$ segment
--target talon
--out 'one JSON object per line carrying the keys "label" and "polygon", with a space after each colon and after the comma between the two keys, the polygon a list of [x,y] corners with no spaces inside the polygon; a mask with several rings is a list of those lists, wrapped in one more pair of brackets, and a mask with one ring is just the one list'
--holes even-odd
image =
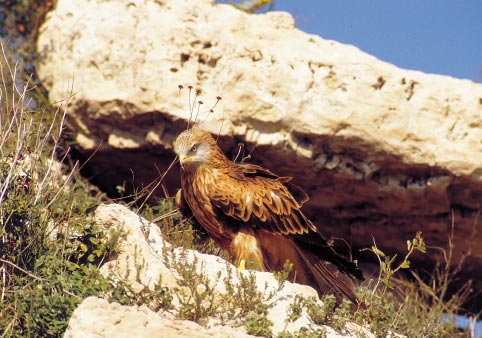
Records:
{"label": "talon", "polygon": [[247,269],[245,267],[245,260],[243,259],[242,258],[239,262],[239,264],[237,268],[239,270],[243,270]]}

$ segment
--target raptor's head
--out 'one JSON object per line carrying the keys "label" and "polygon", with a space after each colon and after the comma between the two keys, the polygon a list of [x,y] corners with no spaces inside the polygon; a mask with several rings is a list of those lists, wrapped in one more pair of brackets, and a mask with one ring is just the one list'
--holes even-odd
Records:
{"label": "raptor's head", "polygon": [[215,140],[213,138],[210,133],[209,133],[197,128],[193,128],[183,131],[173,143],[175,153],[178,155],[182,168],[195,167],[210,162],[214,153],[220,152]]}

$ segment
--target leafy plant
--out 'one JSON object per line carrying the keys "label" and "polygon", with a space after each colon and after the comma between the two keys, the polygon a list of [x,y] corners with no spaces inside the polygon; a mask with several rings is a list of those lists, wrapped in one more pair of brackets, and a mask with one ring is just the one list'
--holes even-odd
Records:
{"label": "leafy plant", "polygon": [[108,302],[117,302],[123,305],[146,305],[152,310],[157,312],[161,309],[165,309],[167,310],[172,308],[173,294],[171,290],[165,286],[162,285],[162,276],[160,276],[159,280],[155,287],[152,290],[145,286],[140,290],[135,290],[128,284],[121,280],[111,284],[113,286],[109,291]]}
{"label": "leafy plant", "polygon": [[[373,289],[366,286],[358,289],[358,296],[366,306],[353,314],[350,318],[360,324],[368,325],[371,331],[378,336],[383,336],[395,332],[409,336],[424,337],[428,336],[439,337],[450,337],[463,336],[464,333],[457,332],[454,327],[443,321],[443,313],[454,313],[458,311],[463,301],[466,290],[461,289],[450,302],[443,301],[443,292],[447,287],[453,271],[449,268],[450,264],[446,265],[444,271],[440,270],[437,277],[433,278],[431,282],[434,288],[429,287],[415,272],[411,271],[417,283],[405,279],[397,278],[393,275],[403,269],[406,270],[410,269],[410,257],[416,251],[426,253],[426,247],[422,235],[419,231],[413,239],[407,241],[407,253],[399,264],[394,267],[395,257],[389,257],[374,245],[369,250],[376,254],[380,264],[380,274]],[[450,247],[448,256],[451,257],[452,246]],[[379,290],[380,283],[384,284],[384,288]],[[444,285],[440,289],[439,285]]]}
{"label": "leafy plant", "polygon": [[[184,251],[182,251],[179,259],[175,259],[171,260],[171,265],[180,275],[178,282],[179,288],[173,290],[181,305],[180,316],[194,321],[198,321],[203,318],[216,315],[219,309],[219,304],[215,302],[216,296],[215,289],[213,283],[210,279],[203,271],[203,266],[198,266],[199,262],[197,256],[193,255],[193,262],[188,262]],[[221,276],[218,273],[218,278]]]}
{"label": "leafy plant", "polygon": [[4,52],[0,68],[3,82],[0,88],[1,111],[0,118],[0,317],[0,326],[3,330],[2,335],[10,337],[61,336],[64,332],[71,313],[85,296],[102,294],[108,287],[108,282],[99,274],[98,265],[110,251],[109,244],[101,241],[99,232],[88,215],[89,210],[98,203],[101,195],[78,175],[78,169],[75,165],[69,170],[56,160],[56,155],[63,152],[61,136],[67,101],[57,109],[49,107],[34,109],[29,105],[30,82],[19,82],[17,77],[20,71],[18,66],[10,67],[11,61],[1,45]]}
{"label": "leafy plant", "polygon": [[[396,278],[395,273],[403,269],[410,269],[409,259],[415,250],[425,253],[425,245],[421,233],[417,233],[412,240],[407,241],[407,253],[399,264],[394,267],[395,258],[386,255],[374,245],[370,250],[377,255],[381,264],[381,272],[375,283],[375,288],[368,285],[357,288],[357,297],[365,304],[355,311],[352,305],[347,300],[337,307],[335,296],[329,294],[323,295],[321,304],[316,297],[306,297],[296,296],[289,309],[288,318],[292,321],[297,320],[304,310],[315,324],[330,326],[342,332],[347,331],[346,327],[347,321],[352,321],[364,327],[368,327],[371,332],[380,337],[384,337],[393,332],[411,337],[450,337],[463,336],[465,333],[460,333],[450,324],[443,321],[443,313],[455,313],[459,309],[461,297],[456,297],[448,302],[442,301],[433,289],[428,290],[428,286],[418,275],[412,274],[417,277],[418,284],[402,279]],[[445,273],[439,273],[439,278],[433,280],[435,290],[445,290],[435,286],[450,279],[445,276],[452,272],[446,269]],[[378,288],[380,283],[384,285],[383,289]],[[285,332],[283,336],[291,336]],[[306,334],[311,335],[309,329]],[[461,295],[466,291],[461,290]]]}
{"label": "leafy plant", "polygon": [[254,310],[246,316],[245,322],[245,326],[247,333],[255,336],[259,336],[270,337],[272,334],[272,327],[273,323],[267,318],[268,311],[267,310],[267,306],[261,303],[256,306]]}
{"label": "leafy plant", "polygon": [[401,263],[399,263],[395,268],[393,265],[397,257],[397,254],[392,257],[388,256],[378,248],[375,243],[370,249],[365,249],[373,252],[377,257],[379,261],[380,265],[380,273],[377,285],[375,286],[374,290],[376,290],[380,281],[388,288],[392,289],[394,286],[391,280],[392,276],[397,272],[402,269],[410,269],[410,262],[409,258],[416,250],[422,253],[426,253],[426,247],[421,232],[417,232],[415,236],[412,240],[407,240],[407,248],[408,252],[404,257]]}
{"label": "leafy plant", "polygon": [[323,338],[327,337],[327,332],[326,328],[311,329],[306,327],[302,327],[298,332],[290,333],[285,331],[280,333],[277,337],[278,338]]}

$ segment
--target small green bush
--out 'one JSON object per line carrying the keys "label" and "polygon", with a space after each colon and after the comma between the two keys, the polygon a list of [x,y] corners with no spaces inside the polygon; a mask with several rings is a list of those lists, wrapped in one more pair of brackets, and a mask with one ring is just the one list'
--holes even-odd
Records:
{"label": "small green bush", "polygon": [[246,332],[251,335],[258,336],[268,337],[272,336],[272,327],[273,323],[267,318],[268,311],[267,310],[267,305],[260,303],[255,308],[255,309],[246,316],[245,323]]}
{"label": "small green bush", "polygon": [[64,333],[71,313],[84,297],[104,293],[110,284],[99,274],[98,265],[110,251],[109,244],[102,241],[99,231],[89,217],[89,210],[98,203],[100,195],[78,175],[76,166],[70,170],[55,160],[57,155],[62,152],[61,137],[65,109],[65,105],[56,110],[50,107],[31,109],[29,105],[29,82],[18,85],[17,77],[20,67],[10,67],[8,55],[4,52],[1,65],[3,83],[0,87],[1,112],[0,119],[0,312],[0,325],[4,337],[59,337]]}

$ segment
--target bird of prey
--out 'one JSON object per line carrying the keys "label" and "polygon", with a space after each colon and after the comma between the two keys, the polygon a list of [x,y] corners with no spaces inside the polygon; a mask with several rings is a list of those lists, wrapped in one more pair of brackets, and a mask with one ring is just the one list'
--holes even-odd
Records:
{"label": "bird of prey", "polygon": [[280,177],[269,170],[256,165],[231,161],[223,153],[210,133],[195,127],[184,131],[178,136],[173,145],[181,166],[181,187],[176,196],[176,203],[181,213],[199,224],[218,245],[229,251],[237,263],[239,269],[244,269],[247,261],[252,262],[256,269],[264,271],[282,271],[287,259],[293,266],[289,277],[292,281],[313,286],[319,294],[334,293],[339,303],[345,297],[357,305],[358,301],[350,285],[352,281],[363,280],[363,275],[356,265],[337,254],[327,242],[317,228],[301,211],[301,205],[309,199],[302,189],[290,182],[291,177]]}

